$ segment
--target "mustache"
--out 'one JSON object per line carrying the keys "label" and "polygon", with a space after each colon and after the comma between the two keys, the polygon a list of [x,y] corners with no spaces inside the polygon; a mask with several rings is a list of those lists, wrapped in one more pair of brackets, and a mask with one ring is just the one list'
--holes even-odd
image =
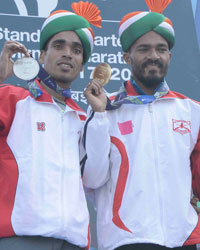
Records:
{"label": "mustache", "polygon": [[142,68],[144,69],[146,67],[150,65],[157,65],[159,68],[163,68],[163,64],[159,61],[161,60],[154,60],[150,59],[148,60],[142,64]]}

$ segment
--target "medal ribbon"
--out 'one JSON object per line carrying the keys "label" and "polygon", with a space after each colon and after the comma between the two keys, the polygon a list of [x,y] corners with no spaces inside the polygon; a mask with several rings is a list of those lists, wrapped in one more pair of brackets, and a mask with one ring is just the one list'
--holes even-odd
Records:
{"label": "medal ribbon", "polygon": [[[164,80],[157,89],[154,95],[144,95],[132,96],[128,96],[127,93],[126,89],[123,83],[119,91],[116,96],[115,100],[111,101],[108,99],[107,101],[106,110],[112,110],[117,109],[123,104],[146,104],[151,103],[155,100],[167,94],[169,90],[169,88],[166,82]],[[131,83],[132,85],[136,85],[135,81],[132,79],[131,78]]]}
{"label": "medal ribbon", "polygon": [[64,97],[69,98],[71,97],[71,92],[70,88],[66,89],[64,89],[58,86],[56,83],[46,71],[42,66],[43,65],[39,64],[40,68],[38,75],[33,79],[30,81],[28,81],[28,88],[31,93],[35,98],[39,97],[42,93],[42,91],[39,87],[34,80],[38,77],[44,84],[59,94],[63,95]]}

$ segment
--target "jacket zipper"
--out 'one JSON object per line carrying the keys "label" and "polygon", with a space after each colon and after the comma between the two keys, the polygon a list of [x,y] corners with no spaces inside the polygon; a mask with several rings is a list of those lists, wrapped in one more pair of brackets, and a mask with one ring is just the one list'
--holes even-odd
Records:
{"label": "jacket zipper", "polygon": [[[161,193],[159,199],[160,209],[160,213],[161,217],[160,220],[160,224],[162,231],[162,235],[164,243],[165,241],[165,236],[164,238],[165,232],[163,225],[163,214],[164,214],[162,201],[160,197],[162,197],[162,187],[160,181],[160,176],[158,160],[159,156],[157,149],[157,141],[156,124],[155,113],[153,109],[153,103],[149,103],[148,106],[148,110],[150,114],[151,123],[152,129],[152,136],[153,140],[152,142],[154,154],[155,159],[154,162],[158,179],[158,186]],[[155,101],[154,102],[155,104]]]}
{"label": "jacket zipper", "polygon": [[63,192],[64,178],[64,169],[65,171],[64,163],[65,165],[64,158],[64,136],[62,136],[64,132],[64,119],[65,111],[63,110],[61,110],[61,119],[62,133],[61,135],[62,139],[61,137],[62,143],[62,165],[61,170],[62,168],[61,184],[61,219],[62,217],[61,224],[61,230],[63,230],[64,226],[65,217],[64,208],[64,196]]}

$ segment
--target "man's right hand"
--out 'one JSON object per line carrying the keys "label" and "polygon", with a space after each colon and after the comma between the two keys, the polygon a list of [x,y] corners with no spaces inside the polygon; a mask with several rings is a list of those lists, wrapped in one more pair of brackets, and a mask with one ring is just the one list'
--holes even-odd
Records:
{"label": "man's right hand", "polygon": [[93,80],[91,80],[91,81],[88,85],[84,91],[84,96],[86,97],[89,104],[95,112],[104,112],[106,108],[107,101],[107,97],[104,91],[104,89],[102,85],[101,86],[101,82],[95,79]]}
{"label": "man's right hand", "polygon": [[9,77],[13,75],[13,67],[14,61],[12,60],[12,56],[17,53],[22,53],[26,56],[30,56],[30,55],[24,45],[16,41],[6,41],[0,55],[0,82],[2,82],[8,78]]}

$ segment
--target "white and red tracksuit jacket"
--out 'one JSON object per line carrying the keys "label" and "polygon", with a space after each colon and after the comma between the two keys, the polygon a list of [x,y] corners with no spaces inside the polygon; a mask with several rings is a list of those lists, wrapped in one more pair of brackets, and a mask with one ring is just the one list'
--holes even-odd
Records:
{"label": "white and red tracksuit jacket", "polygon": [[71,98],[66,101],[66,108],[64,113],[60,108],[52,99],[52,97],[38,84],[44,93],[35,100],[28,91],[20,87],[16,87],[11,85],[1,85],[0,88],[0,237],[7,237],[17,235],[37,235],[62,239],[81,247],[85,247],[89,246],[89,215],[85,198],[80,171],[79,156],[79,148],[80,134],[85,118],[85,113],[73,102]]}
{"label": "white and red tracksuit jacket", "polygon": [[[89,188],[95,189],[95,197],[97,213],[97,233],[99,250],[111,250],[122,245],[138,243],[151,243],[171,247],[200,243],[200,223],[196,212],[190,203],[192,192],[200,198],[200,104],[180,94],[170,91],[166,95],[149,104],[124,104],[118,109],[101,113],[92,113],[85,125],[85,135],[84,139],[87,155],[87,159],[84,167],[83,182]],[[129,82],[126,88],[129,95],[138,95]]]}

